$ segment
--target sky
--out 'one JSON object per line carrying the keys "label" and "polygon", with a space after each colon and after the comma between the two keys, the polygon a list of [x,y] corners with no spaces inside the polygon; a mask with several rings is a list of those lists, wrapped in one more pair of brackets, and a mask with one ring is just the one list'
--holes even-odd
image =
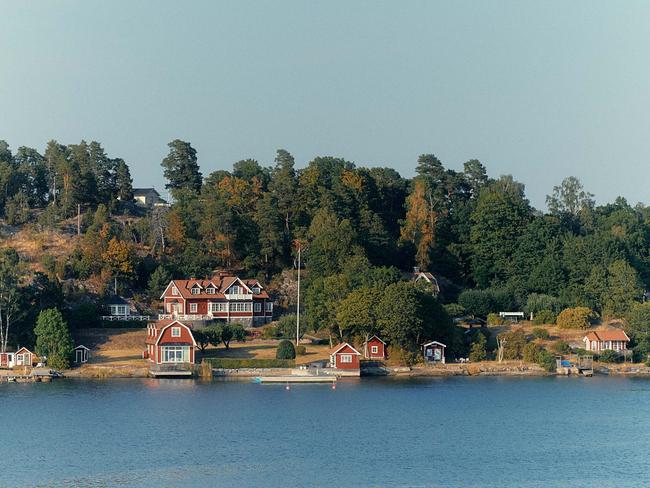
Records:
{"label": "sky", "polygon": [[130,165],[135,186],[165,187],[160,164],[174,138],[192,142],[204,175],[249,157],[271,166],[278,147],[290,150],[301,168],[316,156],[341,156],[360,166],[389,166],[412,178],[419,153],[435,153],[447,168],[461,170],[464,162],[475,157],[485,164],[491,177],[509,173],[524,183],[532,204],[543,209],[546,195],[566,176],[577,176],[600,204],[622,195],[631,203],[650,203],[645,184],[650,178],[650,2],[646,1],[398,1],[182,1],[0,0],[0,136],[14,149],[25,144],[43,151],[49,139],[66,144],[97,139],[112,157],[123,157]]}

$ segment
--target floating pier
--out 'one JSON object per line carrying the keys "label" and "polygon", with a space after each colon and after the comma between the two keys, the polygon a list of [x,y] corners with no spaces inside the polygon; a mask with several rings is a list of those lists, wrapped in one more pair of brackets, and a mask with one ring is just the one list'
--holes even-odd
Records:
{"label": "floating pier", "polygon": [[335,383],[337,380],[336,376],[330,376],[290,375],[283,376],[274,376],[256,377],[254,381],[257,383]]}

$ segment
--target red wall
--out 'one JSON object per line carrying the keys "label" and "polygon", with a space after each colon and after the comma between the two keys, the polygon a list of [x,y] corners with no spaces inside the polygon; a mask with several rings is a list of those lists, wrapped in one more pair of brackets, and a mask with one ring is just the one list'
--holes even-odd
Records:
{"label": "red wall", "polygon": [[[336,368],[339,369],[360,369],[360,356],[354,353],[350,347],[344,347],[341,351],[337,352],[335,356]],[[341,354],[352,354],[352,363],[341,363]]]}
{"label": "red wall", "polygon": [[[367,346],[368,348],[367,352],[370,359],[385,359],[385,348],[384,344],[380,341],[376,339],[373,339],[368,342]],[[378,353],[372,353],[372,346],[378,346]]]}

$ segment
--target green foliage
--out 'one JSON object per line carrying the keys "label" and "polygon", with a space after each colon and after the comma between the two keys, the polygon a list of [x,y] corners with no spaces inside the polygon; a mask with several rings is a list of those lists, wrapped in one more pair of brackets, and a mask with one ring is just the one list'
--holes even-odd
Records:
{"label": "green foliage", "polygon": [[286,360],[290,360],[295,359],[296,355],[296,351],[294,346],[292,342],[288,340],[281,340],[277,347],[276,354],[276,359]]}
{"label": "green foliage", "polygon": [[284,315],[279,318],[277,322],[277,326],[275,328],[275,333],[274,338],[295,339],[296,333],[296,314],[290,314],[288,315]]}
{"label": "green foliage", "polygon": [[538,359],[539,359],[540,353],[543,349],[538,345],[532,342],[529,342],[523,347],[522,352],[522,357],[524,361],[532,363],[537,363]]}
{"label": "green foliage", "polygon": [[537,339],[547,340],[550,336],[548,331],[546,329],[537,327],[539,328],[533,328],[532,333],[533,337]]}
{"label": "green foliage", "polygon": [[556,371],[556,360],[554,355],[543,349],[538,352],[536,362],[541,366],[548,372],[552,372]]}
{"label": "green foliage", "polygon": [[221,337],[222,329],[214,327],[208,327],[201,329],[196,329],[192,331],[192,335],[197,343],[197,345],[202,352],[211,344],[217,346],[221,341]]}
{"label": "green foliage", "polygon": [[532,293],[528,296],[524,310],[528,314],[532,313],[534,316],[543,311],[549,311],[559,313],[562,309],[560,300],[552,296],[538,293]]}
{"label": "green foliage", "polygon": [[164,175],[168,182],[166,185],[175,195],[181,190],[197,191],[201,188],[202,178],[197,161],[196,150],[192,147],[190,143],[176,139],[168,144],[170,150],[168,155],[163,159],[161,164],[164,169]]}
{"label": "green foliage", "polygon": [[154,270],[149,279],[147,286],[147,292],[150,299],[155,300],[159,300],[162,294],[172,279],[172,275],[164,266],[160,265]]}
{"label": "green foliage", "polygon": [[463,306],[458,303],[450,303],[443,305],[448,315],[453,318],[457,318],[462,317],[466,314],[466,310]]}
{"label": "green foliage", "polygon": [[505,323],[504,319],[497,313],[489,313],[487,317],[487,323],[489,326],[493,326],[502,325]]}
{"label": "green foliage", "polygon": [[475,338],[471,345],[469,356],[470,361],[475,362],[485,361],[487,358],[487,340],[484,334],[480,333],[475,334]]}
{"label": "green foliage", "polygon": [[621,361],[621,355],[616,351],[611,350],[608,350],[601,352],[598,358],[599,362],[610,363],[616,363]]}
{"label": "green foliage", "polygon": [[295,347],[296,355],[300,356],[304,356],[306,353],[306,346],[302,345],[299,345]]}
{"label": "green foliage", "polygon": [[493,311],[493,302],[491,293],[484,290],[465,290],[459,295],[458,302],[469,314],[480,317],[487,317],[487,315]]}
{"label": "green foliage", "polygon": [[536,325],[551,324],[555,323],[557,317],[556,313],[551,310],[541,310],[533,315],[533,323]]}
{"label": "green foliage", "polygon": [[522,359],[524,348],[528,342],[523,329],[519,328],[507,333],[501,335],[502,340],[506,340],[503,351],[503,355],[504,359],[509,360]]}
{"label": "green foliage", "polygon": [[97,305],[90,303],[80,303],[72,308],[69,315],[68,320],[71,329],[74,330],[81,328],[90,328],[100,326],[100,314]]}
{"label": "green foliage", "polygon": [[560,355],[564,355],[569,354],[572,352],[570,345],[565,341],[560,340],[555,342],[551,345],[551,351],[556,354]]}
{"label": "green foliage", "polygon": [[240,359],[218,358],[204,358],[203,361],[210,364],[214,368],[232,369],[253,368],[291,368],[295,367],[295,360],[291,359]]}
{"label": "green foliage", "polygon": [[565,308],[558,316],[556,322],[559,328],[574,329],[586,329],[590,327],[593,320],[594,320],[595,316],[594,312],[590,309],[586,307]]}
{"label": "green foliage", "polygon": [[73,344],[69,329],[60,311],[56,309],[49,309],[43,311],[39,314],[34,332],[36,336],[36,351],[39,356],[47,356],[47,361],[49,366],[55,369],[68,369],[73,351]]}

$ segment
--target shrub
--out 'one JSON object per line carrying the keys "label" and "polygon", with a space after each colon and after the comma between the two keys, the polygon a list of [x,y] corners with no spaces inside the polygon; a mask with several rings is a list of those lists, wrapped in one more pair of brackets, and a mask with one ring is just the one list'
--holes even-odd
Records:
{"label": "shrub", "polygon": [[557,316],[553,311],[549,310],[541,310],[533,315],[533,323],[537,325],[548,324],[554,324]]}
{"label": "shrub", "polygon": [[471,346],[469,356],[470,361],[474,362],[478,362],[483,361],[487,359],[487,340],[484,334],[480,333],[477,333],[474,341]]}
{"label": "shrub", "polygon": [[571,352],[571,348],[567,342],[562,340],[556,342],[552,344],[551,349],[554,353],[562,355],[565,354],[570,354]]}
{"label": "shrub", "polygon": [[586,307],[576,307],[565,309],[557,316],[557,325],[561,328],[584,329],[589,328],[595,316],[594,312],[590,309]]}
{"label": "shrub", "polygon": [[279,318],[276,325],[277,333],[276,337],[284,339],[288,339],[295,338],[296,332],[296,314],[291,314],[289,315],[284,315]]}
{"label": "shrub", "polygon": [[294,347],[293,343],[288,340],[282,340],[278,345],[276,352],[276,359],[282,359],[286,360],[291,359],[295,359],[296,355],[296,351]]}
{"label": "shrub", "polygon": [[499,325],[503,325],[505,322],[501,316],[497,313],[489,313],[487,317],[487,324],[492,326]]}
{"label": "shrub", "polygon": [[532,331],[532,335],[537,339],[542,339],[544,340],[549,339],[550,336],[548,331],[546,329],[537,327],[539,328],[534,328]]}
{"label": "shrub", "polygon": [[461,305],[457,303],[448,303],[450,304],[445,304],[444,307],[449,316],[455,318],[464,316],[466,312],[465,308]]}
{"label": "shrub", "polygon": [[304,356],[306,353],[306,347],[303,345],[299,345],[295,347],[295,349],[296,355],[300,356]]}
{"label": "shrub", "polygon": [[214,368],[234,369],[245,368],[290,368],[295,366],[295,360],[265,359],[240,359],[218,358],[206,358],[202,361],[209,363]]}
{"label": "shrub", "polygon": [[536,363],[538,360],[539,355],[542,349],[541,347],[534,343],[531,342],[526,344],[523,348],[522,352],[523,360],[527,362]]}
{"label": "shrub", "polygon": [[542,348],[538,353],[536,362],[548,372],[552,372],[556,370],[556,362],[555,358],[552,354]]}
{"label": "shrub", "polygon": [[572,351],[572,353],[577,355],[584,356],[593,355],[593,352],[585,350],[586,349],[580,348],[573,348]]}
{"label": "shrub", "polygon": [[274,339],[278,337],[278,331],[276,326],[267,326],[262,329],[261,336],[262,339]]}
{"label": "shrub", "polygon": [[527,341],[523,329],[518,329],[511,332],[504,334],[500,337],[505,340],[503,355],[504,359],[508,360],[521,359],[523,356],[523,350],[527,343]]}
{"label": "shrub", "polygon": [[598,358],[600,362],[609,363],[616,363],[620,361],[620,355],[618,352],[611,350],[606,350],[600,354]]}

